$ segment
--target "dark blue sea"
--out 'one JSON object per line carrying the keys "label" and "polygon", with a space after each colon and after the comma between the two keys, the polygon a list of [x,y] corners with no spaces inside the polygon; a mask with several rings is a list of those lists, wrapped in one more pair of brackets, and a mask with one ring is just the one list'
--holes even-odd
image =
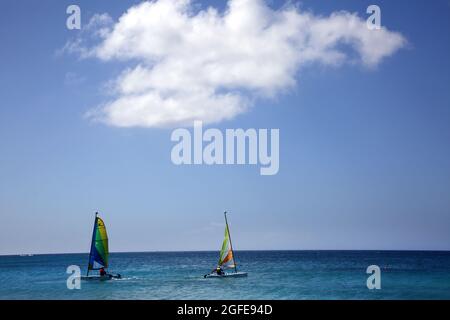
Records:
{"label": "dark blue sea", "polygon": [[[236,251],[236,256],[240,270],[248,272],[248,278],[204,279],[203,275],[213,268],[218,258],[218,252],[160,252],[138,253],[112,253],[110,257],[110,271],[121,273],[124,279],[99,282],[81,282],[81,289],[68,290],[66,281],[69,276],[65,269],[70,265],[79,265],[85,274],[88,254],[69,254],[22,256],[0,256],[0,299],[450,299],[450,252],[378,251]],[[370,265],[378,265],[381,270],[381,289],[368,290],[366,283],[368,276],[365,269]]]}

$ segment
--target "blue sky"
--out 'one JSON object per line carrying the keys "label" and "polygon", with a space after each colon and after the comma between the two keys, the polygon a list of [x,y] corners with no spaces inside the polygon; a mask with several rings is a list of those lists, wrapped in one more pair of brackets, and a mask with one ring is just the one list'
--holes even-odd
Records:
{"label": "blue sky", "polygon": [[[233,243],[237,249],[450,249],[450,152],[448,143],[450,136],[450,61],[450,1],[378,1],[382,11],[382,25],[402,34],[409,44],[384,59],[373,68],[350,63],[339,66],[312,64],[301,69],[295,76],[296,84],[270,98],[260,98],[245,112],[210,125],[219,128],[280,128],[280,172],[273,176],[260,176],[258,166],[174,166],[170,160],[172,128],[146,127],[121,127],[93,121],[85,116],[88,111],[108,101],[108,81],[115,78],[134,62],[125,60],[106,61],[58,52],[77,32],[65,28],[67,1],[5,1],[0,11],[0,216],[0,254],[78,252],[88,252],[94,213],[99,211],[107,224],[111,251],[184,250],[218,250],[223,233],[223,210],[228,210]],[[364,19],[369,1],[303,1],[300,6],[324,17],[340,10],[355,12]],[[82,11],[82,23],[86,24],[94,14],[107,12],[115,22],[135,1],[77,1]],[[202,9],[212,5],[223,11],[224,4],[219,1],[198,1]],[[284,4],[280,1],[270,1],[269,6],[276,10]]]}

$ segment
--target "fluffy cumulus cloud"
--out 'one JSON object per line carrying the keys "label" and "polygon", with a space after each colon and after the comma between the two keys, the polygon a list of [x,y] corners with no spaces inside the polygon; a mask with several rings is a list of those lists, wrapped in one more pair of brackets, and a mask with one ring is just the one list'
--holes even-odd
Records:
{"label": "fluffy cumulus cloud", "polygon": [[88,46],[79,38],[69,42],[66,49],[78,52],[84,57],[92,57],[106,61],[126,61],[130,66],[112,81],[113,98],[89,113],[89,117],[120,127],[167,127],[192,124],[193,120],[202,120],[206,123],[213,123],[232,118],[248,109],[255,97],[260,98],[273,96],[285,89],[295,85],[297,74],[301,68],[312,63],[337,66],[346,63],[358,63],[371,68],[406,44],[401,34],[383,28],[379,30],[369,30],[363,17],[344,11],[339,11],[325,17],[302,11],[292,4],[274,11],[262,0],[230,0],[225,11],[221,12],[211,7],[199,11],[190,0],[158,0],[133,6],[115,22],[104,15],[97,15],[89,25],[89,32],[98,35],[97,42]]}

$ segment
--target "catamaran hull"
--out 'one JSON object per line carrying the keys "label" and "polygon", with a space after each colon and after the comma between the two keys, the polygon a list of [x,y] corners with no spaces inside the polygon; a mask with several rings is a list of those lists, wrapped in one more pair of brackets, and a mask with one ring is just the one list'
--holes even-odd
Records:
{"label": "catamaran hull", "polygon": [[120,279],[122,275],[118,274],[119,275],[107,274],[109,275],[101,276],[97,275],[89,276],[81,276],[81,280],[92,281],[105,281],[113,279]]}
{"label": "catamaran hull", "polygon": [[232,273],[226,273],[222,275],[213,274],[209,274],[204,276],[206,278],[220,278],[237,277],[247,277],[247,272],[234,272]]}

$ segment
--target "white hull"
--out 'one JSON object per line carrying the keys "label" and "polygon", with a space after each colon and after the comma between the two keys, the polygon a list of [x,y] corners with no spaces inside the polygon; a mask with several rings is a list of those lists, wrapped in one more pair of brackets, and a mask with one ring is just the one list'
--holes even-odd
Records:
{"label": "white hull", "polygon": [[92,281],[105,281],[110,280],[116,278],[120,279],[122,277],[119,275],[108,274],[103,276],[97,275],[85,276],[81,276],[81,280]]}
{"label": "white hull", "polygon": [[219,278],[236,277],[247,277],[247,272],[232,272],[230,273],[225,273],[222,275],[218,275],[214,273],[212,274],[208,274],[203,277],[208,278]]}

